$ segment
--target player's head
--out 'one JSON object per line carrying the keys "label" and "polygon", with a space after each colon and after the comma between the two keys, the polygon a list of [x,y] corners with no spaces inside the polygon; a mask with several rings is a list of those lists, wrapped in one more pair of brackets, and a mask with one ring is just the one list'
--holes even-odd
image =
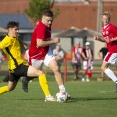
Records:
{"label": "player's head", "polygon": [[61,48],[61,46],[60,45],[56,45],[56,49],[58,52]]}
{"label": "player's head", "polygon": [[76,42],[76,47],[80,47],[80,42]]}
{"label": "player's head", "polygon": [[50,10],[44,10],[43,12],[42,21],[47,27],[51,27],[52,26],[53,16],[54,16],[52,11]]}
{"label": "player's head", "polygon": [[8,35],[13,37],[17,37],[19,30],[19,23],[14,21],[10,21],[9,23],[8,21],[7,27],[8,31]]}
{"label": "player's head", "polygon": [[102,15],[102,21],[104,26],[107,26],[105,25],[109,24],[111,16],[109,12],[104,12]]}
{"label": "player's head", "polygon": [[85,44],[85,48],[88,49],[90,48],[90,42],[86,42]]}

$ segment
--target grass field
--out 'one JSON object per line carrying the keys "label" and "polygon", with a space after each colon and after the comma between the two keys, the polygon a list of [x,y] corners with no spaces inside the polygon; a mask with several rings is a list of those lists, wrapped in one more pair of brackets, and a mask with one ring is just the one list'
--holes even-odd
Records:
{"label": "grass field", "polygon": [[[65,82],[65,85],[68,92],[71,96],[72,97],[67,103],[49,102],[44,102],[44,95],[38,83],[38,79],[34,79],[32,83],[29,83],[29,92],[27,93],[24,92],[21,87],[21,82],[20,80],[15,90],[11,92],[0,95],[0,117],[116,117],[117,109],[116,110],[117,104],[117,93],[113,91],[115,90],[115,85],[116,84],[111,81],[107,81],[107,79],[104,80],[106,81],[99,82],[97,81],[97,77],[99,77],[101,73],[97,73],[93,74],[93,77],[90,82],[73,81],[73,73],[68,73],[67,76],[67,82]],[[56,83],[54,79],[53,73],[47,73],[47,75],[50,87],[51,94],[54,96],[59,91]],[[6,85],[8,84],[3,82],[3,78],[7,75],[7,72],[0,72],[0,87]],[[1,69],[7,69],[7,65],[5,62]],[[81,74],[80,72],[80,76],[81,78]]]}
{"label": "grass field", "polygon": [[[117,104],[117,93],[114,92],[115,86],[115,85],[112,81],[96,82],[98,81],[84,82],[78,82],[80,81],[74,82],[75,81],[66,82],[65,85],[68,91],[72,98],[66,103],[50,102],[44,102],[44,96],[40,87],[37,81],[33,81],[32,83],[29,83],[29,92],[27,93],[23,92],[21,88],[21,82],[19,82],[15,90],[9,93],[6,93],[2,95],[0,95],[0,117],[116,117],[117,109],[116,110]],[[49,84],[52,95],[55,95],[58,90],[58,88],[55,82],[50,80]],[[2,82],[1,84],[0,82],[0,86],[6,85],[7,84]]]}

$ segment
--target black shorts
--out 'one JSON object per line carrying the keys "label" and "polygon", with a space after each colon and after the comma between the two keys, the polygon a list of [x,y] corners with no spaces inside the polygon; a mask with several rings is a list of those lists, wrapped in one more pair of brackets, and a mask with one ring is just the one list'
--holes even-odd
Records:
{"label": "black shorts", "polygon": [[81,69],[81,63],[80,62],[78,63],[73,63],[72,61],[72,68],[75,69]]}
{"label": "black shorts", "polygon": [[27,77],[27,73],[29,65],[28,67],[28,65],[20,64],[21,65],[17,65],[19,66],[13,70],[9,70],[10,74],[9,77],[9,81],[14,82],[14,81],[18,82],[18,80],[19,80],[21,76]]}

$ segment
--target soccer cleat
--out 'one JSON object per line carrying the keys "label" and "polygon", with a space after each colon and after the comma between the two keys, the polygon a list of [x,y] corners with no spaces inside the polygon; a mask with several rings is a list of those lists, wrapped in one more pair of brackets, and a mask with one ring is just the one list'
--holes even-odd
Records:
{"label": "soccer cleat", "polygon": [[68,94],[68,99],[71,99],[71,95]]}
{"label": "soccer cleat", "polygon": [[86,80],[86,82],[89,82],[90,81],[88,77]]}
{"label": "soccer cleat", "polygon": [[28,80],[27,82],[26,77],[23,77],[22,80],[22,88],[27,94],[28,90]]}
{"label": "soccer cleat", "polygon": [[82,82],[85,82],[85,78],[82,78]]}
{"label": "soccer cleat", "polygon": [[45,101],[56,101],[56,100],[53,96],[49,96],[45,98]]}

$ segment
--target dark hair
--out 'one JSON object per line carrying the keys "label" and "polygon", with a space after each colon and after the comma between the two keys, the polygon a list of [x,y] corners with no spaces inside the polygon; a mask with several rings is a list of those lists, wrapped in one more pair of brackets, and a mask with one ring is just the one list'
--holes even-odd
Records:
{"label": "dark hair", "polygon": [[15,26],[18,27],[19,26],[19,22],[12,21],[8,22],[7,27],[8,28],[14,28]]}
{"label": "dark hair", "polygon": [[44,16],[53,17],[54,16],[52,11],[50,10],[44,10],[43,13]]}

